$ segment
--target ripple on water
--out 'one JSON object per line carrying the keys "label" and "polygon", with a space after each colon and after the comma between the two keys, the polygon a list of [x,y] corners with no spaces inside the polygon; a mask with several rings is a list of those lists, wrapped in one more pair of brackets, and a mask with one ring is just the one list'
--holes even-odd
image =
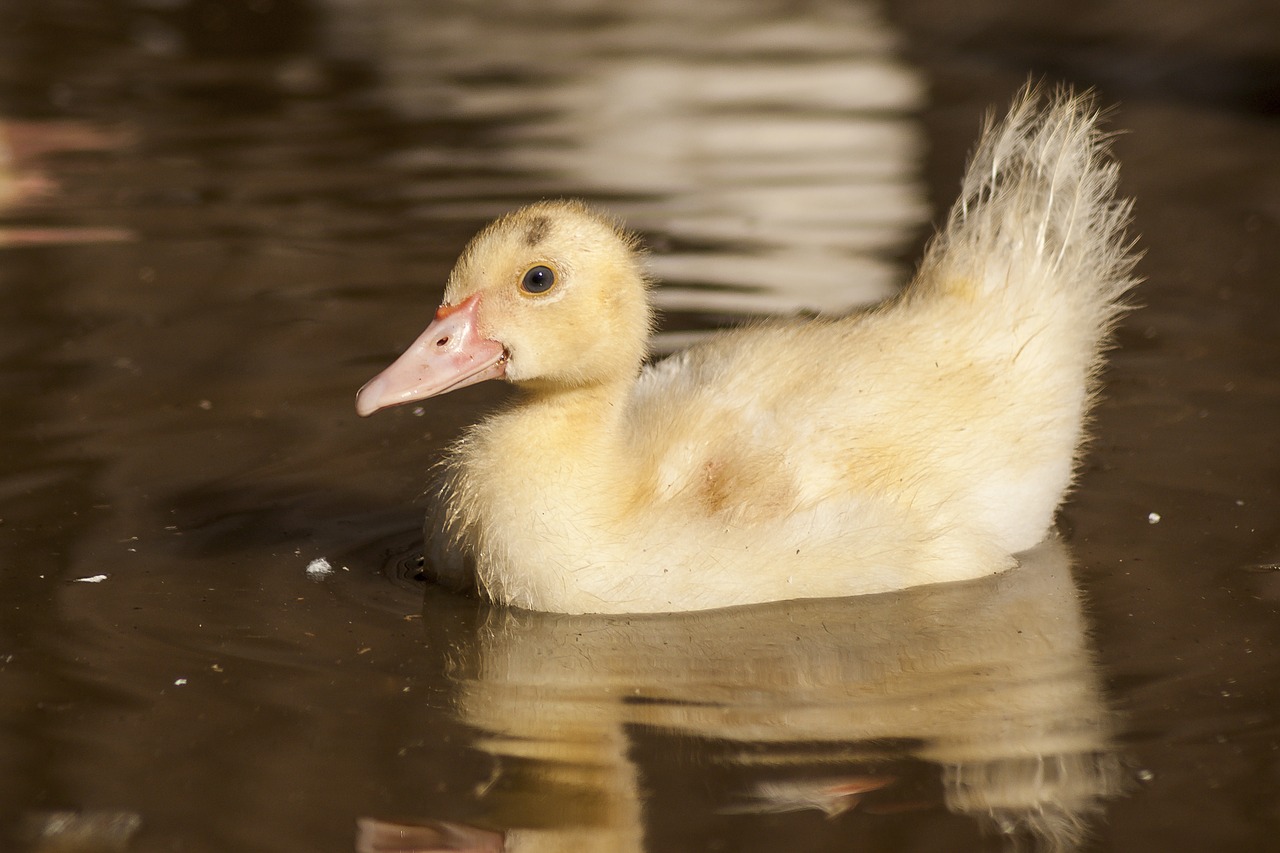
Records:
{"label": "ripple on water", "polygon": [[[612,9],[609,25],[582,37],[582,19],[568,5],[538,12],[535,23],[518,3],[489,4],[484,12],[449,6],[432,25],[366,29],[386,82],[380,93],[389,107],[408,117],[426,118],[443,103],[493,127],[490,145],[455,150],[459,163],[503,170],[488,196],[471,187],[439,186],[437,172],[410,189],[431,218],[484,219],[546,194],[576,194],[607,200],[608,207],[654,239],[653,268],[665,282],[655,297],[667,311],[742,315],[844,310],[878,300],[902,283],[905,271],[895,260],[929,217],[919,170],[925,143],[914,115],[924,104],[924,80],[895,53],[895,36],[871,3],[819,4],[798,15],[722,1],[696,5],[661,2]],[[544,68],[512,61],[526,50],[527,27],[535,25],[541,42],[556,45],[554,63]],[[439,162],[442,146],[433,141],[397,154],[401,164]],[[457,32],[483,28],[484,38],[457,38]]]}

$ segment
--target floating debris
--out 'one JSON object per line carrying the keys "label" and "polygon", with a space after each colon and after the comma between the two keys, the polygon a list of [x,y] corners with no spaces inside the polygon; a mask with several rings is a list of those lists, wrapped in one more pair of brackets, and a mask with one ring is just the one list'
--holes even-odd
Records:
{"label": "floating debris", "polygon": [[306,568],[306,573],[309,578],[313,580],[322,580],[333,572],[332,566],[326,558],[317,558],[310,561]]}
{"label": "floating debris", "polygon": [[1154,511],[1149,513],[1147,519],[1149,523],[1153,525],[1157,524],[1161,521],[1161,517],[1160,513]]}
{"label": "floating debris", "polygon": [[73,582],[80,583],[100,583],[109,579],[110,575],[105,573],[73,579]]}

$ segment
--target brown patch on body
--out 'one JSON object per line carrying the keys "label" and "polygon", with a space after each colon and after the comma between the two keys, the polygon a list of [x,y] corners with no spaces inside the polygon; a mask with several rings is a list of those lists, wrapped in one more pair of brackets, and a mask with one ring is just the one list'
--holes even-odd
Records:
{"label": "brown patch on body", "polygon": [[714,515],[722,512],[731,498],[730,489],[730,479],[723,463],[713,460],[708,460],[703,467],[703,476],[700,484],[699,495],[700,501],[710,514]]}
{"label": "brown patch on body", "polygon": [[535,216],[527,223],[524,237],[526,244],[530,247],[535,247],[547,237],[550,231],[552,223],[550,218],[546,216]]}
{"label": "brown patch on body", "polygon": [[725,517],[741,522],[760,521],[778,516],[788,511],[794,501],[794,487],[777,466],[769,464],[766,460],[735,457],[717,456],[704,461],[696,492],[698,501],[709,515]]}

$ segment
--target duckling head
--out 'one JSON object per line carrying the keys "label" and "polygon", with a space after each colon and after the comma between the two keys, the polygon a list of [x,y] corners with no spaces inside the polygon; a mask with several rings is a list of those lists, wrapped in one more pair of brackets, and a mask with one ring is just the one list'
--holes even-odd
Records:
{"label": "duckling head", "polygon": [[550,201],[530,205],[499,218],[476,235],[465,248],[448,279],[443,303],[431,324],[403,355],[359,391],[356,411],[364,417],[386,407],[427,398],[488,379],[501,378],[533,390],[554,390],[633,380],[644,357],[652,318],[638,242],[611,220],[576,201]]}

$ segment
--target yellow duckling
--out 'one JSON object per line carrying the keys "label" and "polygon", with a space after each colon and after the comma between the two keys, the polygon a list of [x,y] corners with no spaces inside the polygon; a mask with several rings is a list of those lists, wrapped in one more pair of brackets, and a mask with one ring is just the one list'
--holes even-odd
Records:
{"label": "yellow duckling", "polygon": [[610,219],[574,201],[540,202],[501,217],[472,239],[451,274],[436,319],[404,355],[359,391],[360,415],[500,377],[521,391],[514,405],[471,428],[453,449],[442,495],[451,542],[474,562],[476,586],[494,602],[549,612],[602,613],[689,611],[796,598],[856,595],[987,575],[1014,566],[1013,556],[1043,539],[1074,476],[1103,351],[1136,260],[1124,232],[1131,204],[1115,197],[1117,176],[1091,99],[1063,93],[1046,98],[1028,88],[1000,123],[988,122],[945,227],[933,240],[911,285],[890,301],[847,317],[769,322],[726,332],[652,366],[643,366],[652,317],[638,242]]}

